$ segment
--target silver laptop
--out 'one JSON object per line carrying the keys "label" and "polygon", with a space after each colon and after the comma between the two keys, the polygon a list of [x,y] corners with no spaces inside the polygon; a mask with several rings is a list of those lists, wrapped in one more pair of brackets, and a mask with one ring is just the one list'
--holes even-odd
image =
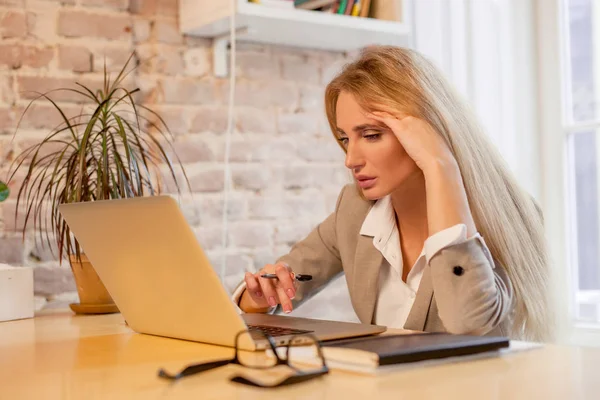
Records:
{"label": "silver laptop", "polygon": [[[175,200],[168,196],[148,197],[65,204],[59,205],[59,210],[129,325],[136,332],[233,347],[236,333],[249,328],[278,332],[276,343],[287,343],[292,334],[308,331],[322,340],[328,340],[381,333],[387,329],[381,326],[261,314],[240,314],[204,253]],[[268,344],[263,340],[255,340],[242,346],[247,350],[264,349]]]}

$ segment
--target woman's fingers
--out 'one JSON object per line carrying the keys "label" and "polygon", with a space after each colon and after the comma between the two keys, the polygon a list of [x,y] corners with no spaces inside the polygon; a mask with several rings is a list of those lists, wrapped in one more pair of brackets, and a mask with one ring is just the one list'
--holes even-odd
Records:
{"label": "woman's fingers", "polygon": [[288,313],[292,311],[293,306],[291,301],[295,296],[295,289],[294,285],[293,280],[290,273],[290,268],[286,265],[279,264],[275,268],[275,272],[277,276],[276,290],[278,294],[279,300],[285,313]]}
{"label": "woman's fingers", "polygon": [[264,297],[259,283],[255,276],[251,273],[250,272],[246,272],[245,277],[246,289],[253,298],[259,299]]}
{"label": "woman's fingers", "polygon": [[268,306],[267,300],[266,300],[261,288],[259,282],[255,276],[252,273],[248,272],[245,275],[244,280],[246,284],[246,291],[250,296],[254,303],[259,307],[263,308]]}
{"label": "woman's fingers", "polygon": [[293,274],[289,266],[282,264],[277,264],[275,270],[275,274],[276,272],[278,282],[277,286],[283,288],[287,298],[292,300],[295,296],[296,289],[294,283],[294,279],[292,278]]}
{"label": "woman's fingers", "polygon": [[274,273],[268,264],[263,270],[259,271],[256,275],[262,291],[266,299],[268,304],[273,307],[279,304],[278,295],[275,289],[275,285],[273,279],[260,277],[261,274],[266,273]]}

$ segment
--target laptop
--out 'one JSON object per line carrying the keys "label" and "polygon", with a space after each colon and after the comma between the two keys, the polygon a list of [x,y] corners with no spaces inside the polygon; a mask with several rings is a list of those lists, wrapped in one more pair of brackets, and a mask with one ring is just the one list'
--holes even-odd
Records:
{"label": "laptop", "polygon": [[[262,314],[240,314],[210,263],[174,198],[166,195],[123,199],[61,204],[59,210],[130,327],[136,332],[233,347],[236,334],[243,330],[262,330],[271,334],[278,344],[286,344],[294,333],[311,333],[321,340],[329,340],[378,334],[386,330],[383,326]],[[268,347],[266,340],[254,339],[240,345],[244,350],[259,350]]]}

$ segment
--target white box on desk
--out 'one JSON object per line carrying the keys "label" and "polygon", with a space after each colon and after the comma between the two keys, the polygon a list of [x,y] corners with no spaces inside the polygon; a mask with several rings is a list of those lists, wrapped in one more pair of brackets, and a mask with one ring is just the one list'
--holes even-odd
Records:
{"label": "white box on desk", "polygon": [[32,318],[34,313],[33,269],[30,267],[14,267],[4,264],[0,264],[0,322],[28,318]]}

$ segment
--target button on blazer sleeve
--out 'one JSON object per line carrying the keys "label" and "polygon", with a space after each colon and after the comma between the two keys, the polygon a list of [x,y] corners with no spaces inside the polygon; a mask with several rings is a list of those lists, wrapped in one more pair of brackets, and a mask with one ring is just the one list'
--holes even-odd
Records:
{"label": "button on blazer sleeve", "polygon": [[501,324],[506,324],[511,317],[514,306],[514,294],[512,286],[504,268],[500,264],[495,264],[485,243],[480,237],[474,237],[462,243],[445,248],[435,255],[430,262],[432,284],[437,304],[440,319],[448,333],[463,334],[468,333],[482,335],[491,331]]}

